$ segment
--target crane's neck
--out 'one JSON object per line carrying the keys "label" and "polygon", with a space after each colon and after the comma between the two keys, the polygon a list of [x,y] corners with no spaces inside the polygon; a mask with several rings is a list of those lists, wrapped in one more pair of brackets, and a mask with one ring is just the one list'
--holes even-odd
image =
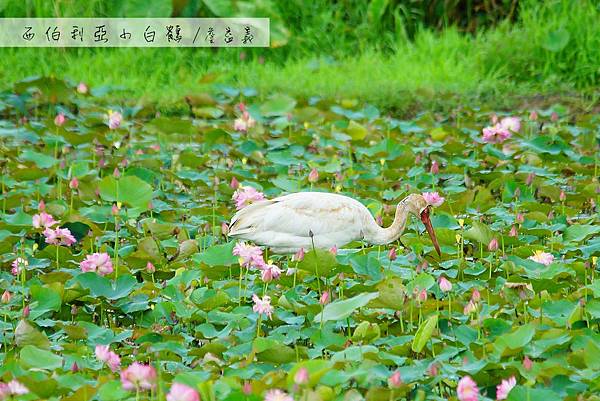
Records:
{"label": "crane's neck", "polygon": [[409,211],[409,206],[408,202],[402,202],[398,204],[393,222],[389,227],[385,228],[379,226],[372,217],[368,223],[368,227],[365,233],[364,238],[366,241],[377,245],[390,243],[398,239],[405,229],[410,212]]}

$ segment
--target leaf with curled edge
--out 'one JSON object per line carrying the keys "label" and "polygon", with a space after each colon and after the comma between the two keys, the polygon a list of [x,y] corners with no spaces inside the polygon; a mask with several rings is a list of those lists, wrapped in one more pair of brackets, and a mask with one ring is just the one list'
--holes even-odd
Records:
{"label": "leaf with curled edge", "polygon": [[18,324],[15,331],[15,341],[18,347],[23,347],[27,345],[31,345],[35,346],[39,348],[50,349],[50,342],[47,336],[42,332],[25,320],[21,320]]}

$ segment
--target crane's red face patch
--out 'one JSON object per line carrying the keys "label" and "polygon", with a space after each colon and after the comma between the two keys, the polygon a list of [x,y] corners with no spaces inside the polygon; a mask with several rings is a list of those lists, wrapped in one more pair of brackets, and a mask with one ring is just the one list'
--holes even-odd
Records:
{"label": "crane's red face patch", "polygon": [[425,226],[428,233],[436,250],[439,256],[440,254],[441,257],[441,253],[438,241],[437,240],[436,235],[431,223],[430,216],[430,208],[428,205],[428,207],[424,209],[421,213],[421,220]]}

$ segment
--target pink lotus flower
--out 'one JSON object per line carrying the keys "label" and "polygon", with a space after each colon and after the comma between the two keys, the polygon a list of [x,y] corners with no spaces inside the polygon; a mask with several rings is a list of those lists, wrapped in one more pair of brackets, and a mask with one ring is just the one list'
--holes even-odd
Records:
{"label": "pink lotus flower", "polygon": [[496,125],[485,127],[483,130],[483,141],[489,143],[499,143],[503,142],[511,137],[513,135],[509,129],[505,128],[499,123],[495,124]]}
{"label": "pink lotus flower", "polygon": [[524,222],[525,218],[523,214],[524,213],[518,213],[515,219],[517,223],[521,223],[520,224]]}
{"label": "pink lotus flower", "polygon": [[436,363],[432,363],[429,367],[428,370],[428,374],[432,377],[436,377],[438,374],[438,366]]}
{"label": "pink lotus flower", "polygon": [[477,307],[476,303],[472,300],[470,300],[464,308],[463,310],[463,314],[465,315],[469,315],[477,311]]}
{"label": "pink lotus flower", "polygon": [[472,297],[471,297],[474,302],[478,302],[481,298],[481,295],[478,289],[476,288],[474,288],[472,292]]}
{"label": "pink lotus flower", "polygon": [[83,94],[87,94],[88,92],[88,87],[85,83],[81,82],[80,82],[77,87],[76,89],[78,93]]}
{"label": "pink lotus flower", "polygon": [[498,240],[496,238],[492,238],[488,245],[488,249],[490,252],[494,252],[498,250],[499,246]]}
{"label": "pink lotus flower", "polygon": [[497,385],[496,399],[499,400],[505,400],[510,392],[516,385],[516,378],[513,376],[508,379],[504,380],[504,378],[499,385]]}
{"label": "pink lotus flower", "polygon": [[330,301],[330,292],[328,291],[324,291],[319,300],[319,302],[321,305],[325,305],[329,303]]}
{"label": "pink lotus flower", "polygon": [[96,345],[95,350],[95,355],[97,359],[103,362],[105,362],[109,359],[109,355],[110,351],[108,345]]}
{"label": "pink lotus flower", "polygon": [[302,385],[308,383],[309,379],[309,372],[307,368],[305,367],[301,367],[296,373],[294,377],[294,383],[298,385]]}
{"label": "pink lotus flower", "polygon": [[264,200],[264,194],[256,190],[255,188],[247,186],[245,187],[240,186],[234,193],[232,197],[236,204],[236,209],[239,210],[247,206],[252,203],[257,201]]}
{"label": "pink lotus flower", "polygon": [[48,228],[46,228],[43,233],[45,237],[45,242],[49,244],[56,245],[61,245],[70,246],[76,242],[75,236],[73,236],[68,228],[56,228],[55,230]]}
{"label": "pink lotus flower", "polygon": [[121,113],[110,110],[109,109],[108,116],[108,121],[107,126],[108,124],[109,129],[113,130],[118,128],[121,124],[122,120],[122,116]]}
{"label": "pink lotus flower", "polygon": [[61,126],[65,123],[67,119],[65,115],[62,113],[58,113],[60,114],[57,114],[54,120],[55,125],[60,127]]}
{"label": "pink lotus flower", "polygon": [[184,384],[178,383],[173,383],[168,394],[167,393],[166,400],[169,401],[200,401],[199,393],[195,389]]}
{"label": "pink lotus flower", "polygon": [[535,177],[535,173],[529,173],[527,177],[526,178],[525,182],[527,186],[530,186],[532,184]]}
{"label": "pink lotus flower", "polygon": [[133,362],[130,366],[123,370],[121,372],[120,376],[123,389],[133,391],[138,389],[142,390],[146,390],[154,388],[156,384],[156,371],[153,366],[141,364],[137,362]]}
{"label": "pink lotus flower", "polygon": [[235,119],[233,127],[235,131],[242,132],[247,132],[248,130],[256,125],[256,121],[252,118],[248,112],[244,110],[241,117]]}
{"label": "pink lotus flower", "polygon": [[314,183],[318,181],[319,177],[319,174],[316,168],[312,168],[308,176],[308,180],[310,183]]}
{"label": "pink lotus flower", "polygon": [[230,184],[230,187],[235,190],[237,190],[239,188],[240,184],[236,177],[232,177]]}
{"label": "pink lotus flower", "polygon": [[292,259],[295,261],[299,262],[303,260],[305,255],[305,252],[303,248],[300,248],[295,254]]}
{"label": "pink lotus flower", "polygon": [[523,360],[523,367],[526,371],[530,371],[532,369],[533,365],[533,361],[527,356],[525,356]]}
{"label": "pink lotus flower", "polygon": [[0,400],[4,400],[12,397],[13,396],[17,396],[27,394],[29,393],[29,389],[18,381],[14,379],[7,383],[0,383]]}
{"label": "pink lotus flower", "polygon": [[232,253],[234,255],[239,256],[239,262],[240,266],[249,268],[252,267],[260,268],[265,265],[262,254],[262,250],[259,246],[254,246],[244,243],[237,243],[234,247]]}
{"label": "pink lotus flower", "polygon": [[329,249],[329,252],[333,254],[335,256],[337,255],[338,251],[338,249],[336,245],[335,245]]}
{"label": "pink lotus flower", "polygon": [[265,295],[262,299],[255,294],[254,293],[252,298],[254,302],[253,311],[259,314],[259,315],[263,314],[269,317],[269,319],[272,319],[273,308],[271,304],[271,300],[269,296]]}
{"label": "pink lotus flower", "polygon": [[261,270],[261,277],[263,281],[263,282],[267,283],[275,279],[278,279],[282,273],[282,270],[277,266],[273,264],[266,264],[258,268]]}
{"label": "pink lotus flower", "polygon": [[[53,225],[58,223],[58,221],[55,221],[52,215],[51,215],[43,211],[38,214],[35,214],[32,218],[32,226],[35,228],[47,228],[53,226]],[[40,208],[41,206],[41,201],[40,203]]]}
{"label": "pink lotus flower", "polygon": [[440,206],[444,203],[445,199],[445,198],[440,196],[437,192],[426,192],[422,194],[422,195],[427,203],[432,206],[436,207]]}
{"label": "pink lotus flower", "polygon": [[544,252],[540,250],[537,250],[534,254],[527,259],[529,259],[541,264],[547,266],[553,263],[554,259],[554,257],[552,254]]}
{"label": "pink lotus flower", "polygon": [[479,396],[479,390],[475,381],[469,376],[466,376],[459,380],[457,388],[457,396],[460,401],[477,401]]}
{"label": "pink lotus flower", "polygon": [[156,269],[154,265],[150,262],[147,262],[146,269],[147,273],[151,274],[155,273]]}
{"label": "pink lotus flower", "polygon": [[391,261],[393,261],[397,259],[397,252],[395,247],[393,247],[389,250],[388,255],[388,259]]}
{"label": "pink lotus flower", "polygon": [[292,397],[285,392],[281,390],[277,389],[273,389],[271,390],[270,390],[265,394],[264,401],[294,401]]}
{"label": "pink lotus flower", "polygon": [[534,110],[530,112],[529,119],[532,121],[536,121],[538,118],[538,113]]}
{"label": "pink lotus flower", "polygon": [[0,299],[0,300],[3,304],[7,304],[11,302],[12,297],[11,293],[7,290],[5,290],[2,295]]}
{"label": "pink lotus flower", "polygon": [[514,225],[513,225],[510,230],[509,235],[511,237],[517,237],[518,235],[518,231],[516,226]]}
{"label": "pink lotus flower", "polygon": [[439,172],[439,165],[437,161],[435,160],[434,159],[431,163],[430,172],[433,174],[438,174]]}
{"label": "pink lotus flower", "polygon": [[107,253],[94,253],[85,257],[87,258],[80,263],[80,267],[83,272],[97,272],[99,275],[104,276],[109,274],[113,272],[113,266],[110,257]]}
{"label": "pink lotus flower", "polygon": [[398,388],[402,386],[403,382],[401,378],[401,375],[399,371],[395,371],[388,379],[388,383],[389,387],[394,388]]}
{"label": "pink lotus flower", "polygon": [[114,373],[120,369],[120,362],[121,364],[120,357],[114,352],[109,350],[109,345],[96,345],[95,352],[96,357],[98,360],[104,362]]}
{"label": "pink lotus flower", "polygon": [[506,129],[515,133],[517,133],[520,131],[521,125],[520,119],[517,117],[504,117],[500,122],[500,126],[501,124],[502,128]]}
{"label": "pink lotus flower", "polygon": [[424,289],[423,289],[419,291],[417,295],[417,301],[418,303],[422,303],[426,301],[428,296],[427,293],[428,292]]}
{"label": "pink lotus flower", "polygon": [[12,265],[11,273],[15,276],[19,275],[24,268],[25,270],[28,265],[28,260],[20,257],[18,257],[12,262],[11,267]]}
{"label": "pink lotus flower", "polygon": [[69,187],[72,189],[77,189],[79,184],[77,177],[73,177],[69,183]]}
{"label": "pink lotus flower", "polygon": [[117,372],[120,368],[121,361],[119,356],[114,352],[111,352],[109,356],[109,360],[106,362],[109,367],[113,372]]}
{"label": "pink lotus flower", "polygon": [[443,292],[447,292],[451,291],[452,287],[452,283],[448,280],[445,277],[441,276],[438,282],[440,288]]}
{"label": "pink lotus flower", "polygon": [[559,195],[559,199],[562,203],[563,202],[566,200],[566,192],[565,194],[564,190],[561,190],[560,194]]}

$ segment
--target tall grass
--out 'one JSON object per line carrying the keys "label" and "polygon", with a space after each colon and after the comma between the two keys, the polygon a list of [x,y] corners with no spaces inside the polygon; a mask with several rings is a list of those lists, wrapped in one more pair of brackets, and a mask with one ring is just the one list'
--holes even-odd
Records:
{"label": "tall grass", "polygon": [[[571,91],[594,92],[599,80],[600,40],[600,6],[592,0],[550,0],[543,2],[528,0],[509,2],[511,17],[494,25],[489,23],[472,34],[466,33],[461,23],[441,22],[447,27],[441,30],[427,28],[415,17],[411,23],[401,0],[389,1],[382,15],[372,8],[376,1],[369,4],[351,0],[305,2],[298,0],[273,3],[263,0],[255,4],[269,10],[291,31],[288,44],[281,48],[248,50],[232,49],[0,49],[4,69],[0,69],[0,86],[5,87],[30,75],[54,75],[87,82],[94,86],[107,85],[122,88],[115,97],[171,102],[189,93],[209,90],[202,77],[209,73],[216,74],[216,82],[237,86],[257,87],[263,95],[281,90],[297,97],[358,98],[386,107],[408,108],[417,105],[435,106],[450,102],[455,104],[474,99],[490,99],[496,103],[509,101],[514,95]],[[21,2],[8,2],[0,12],[5,16],[67,16],[120,15],[127,2],[91,0],[84,2],[70,0],[56,1],[28,0]],[[208,6],[202,4],[201,10],[171,11],[175,13],[203,13]]]}

